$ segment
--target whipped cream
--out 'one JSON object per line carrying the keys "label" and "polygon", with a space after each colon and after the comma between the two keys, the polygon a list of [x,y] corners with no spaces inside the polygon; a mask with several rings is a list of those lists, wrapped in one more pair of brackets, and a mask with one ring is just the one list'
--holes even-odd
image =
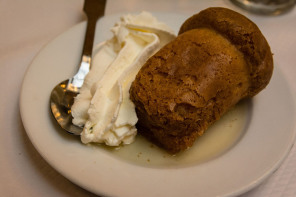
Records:
{"label": "whipped cream", "polygon": [[110,146],[117,146],[121,144],[129,144],[133,142],[137,133],[135,125],[138,120],[133,102],[129,98],[129,90],[132,82],[140,69],[147,59],[163,46],[175,38],[173,31],[166,25],[159,21],[148,12],[143,12],[137,15],[133,15],[129,14],[121,17],[120,21],[116,23],[112,29],[113,37],[96,47],[91,69],[86,78],[78,96],[76,98],[71,110],[74,124],[80,126],[85,126],[80,136],[83,143],[97,142],[95,143],[104,143]]}

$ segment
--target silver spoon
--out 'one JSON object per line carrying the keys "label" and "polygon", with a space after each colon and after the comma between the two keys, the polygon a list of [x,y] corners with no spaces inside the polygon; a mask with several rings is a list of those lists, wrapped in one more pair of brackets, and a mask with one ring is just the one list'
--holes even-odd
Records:
{"label": "silver spoon", "polygon": [[84,81],[85,76],[90,70],[92,51],[94,39],[96,24],[97,20],[104,15],[106,0],[85,0],[83,9],[88,19],[84,42],[80,67],[77,73],[74,77],[61,82],[52,90],[50,97],[50,107],[53,115],[56,120],[61,127],[68,132],[79,136],[82,131],[82,128],[72,124],[72,120],[71,109],[74,101],[74,97],[78,94],[81,87]]}

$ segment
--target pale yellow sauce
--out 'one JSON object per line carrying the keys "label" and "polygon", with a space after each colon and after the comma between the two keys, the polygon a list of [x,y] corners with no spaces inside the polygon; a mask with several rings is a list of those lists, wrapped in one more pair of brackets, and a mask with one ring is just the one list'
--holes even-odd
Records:
{"label": "pale yellow sauce", "polygon": [[160,168],[165,167],[179,167],[189,165],[193,165],[210,160],[223,154],[237,143],[244,133],[247,125],[250,111],[250,101],[242,101],[234,107],[208,129],[202,137],[198,138],[193,146],[187,150],[177,154],[178,155],[171,155],[166,152],[147,140],[143,136],[138,135],[132,144],[123,146],[118,148],[109,148],[105,146],[100,146],[100,148],[104,147],[104,149],[113,155],[119,158],[137,165],[141,165]]}

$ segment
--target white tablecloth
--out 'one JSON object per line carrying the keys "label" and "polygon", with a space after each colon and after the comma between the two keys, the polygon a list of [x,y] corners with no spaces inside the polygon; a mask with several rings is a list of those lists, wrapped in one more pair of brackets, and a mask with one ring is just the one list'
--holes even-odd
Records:
{"label": "white tablecloth", "polygon": [[[0,90],[1,94],[0,101],[0,196],[96,196],[67,180],[48,164],[38,153],[29,140],[23,127],[19,111],[19,100],[20,90],[25,72],[33,58],[51,40],[69,28],[85,19],[82,10],[83,0],[0,0]],[[276,59],[281,59],[280,67],[290,85],[295,99],[296,85],[296,55],[295,51],[296,39],[296,9],[284,15],[272,17],[259,16],[258,25],[269,42]],[[153,12],[176,12],[191,15],[209,6],[222,6],[237,10],[251,18],[255,16],[236,7],[228,1],[215,1],[175,0],[171,1],[151,0],[131,0],[127,1],[117,0],[109,0],[106,9],[106,15],[122,12],[129,12],[145,10]],[[296,147],[294,146],[288,156],[278,170],[258,187],[242,195],[242,197],[296,197]]]}

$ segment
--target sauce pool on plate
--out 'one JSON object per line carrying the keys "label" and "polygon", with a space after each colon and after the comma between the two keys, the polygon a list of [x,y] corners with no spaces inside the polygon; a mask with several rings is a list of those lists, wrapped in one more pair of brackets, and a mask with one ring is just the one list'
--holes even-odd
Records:
{"label": "sauce pool on plate", "polygon": [[198,164],[209,160],[219,156],[224,153],[237,143],[244,133],[250,116],[250,100],[244,100],[227,112],[220,120],[215,123],[206,131],[204,135],[197,139],[194,145],[188,149],[175,155],[172,155],[150,142],[140,135],[138,134],[134,143],[115,148],[111,148],[106,146],[98,146],[118,158],[137,165],[160,168],[165,167],[179,167]]}

